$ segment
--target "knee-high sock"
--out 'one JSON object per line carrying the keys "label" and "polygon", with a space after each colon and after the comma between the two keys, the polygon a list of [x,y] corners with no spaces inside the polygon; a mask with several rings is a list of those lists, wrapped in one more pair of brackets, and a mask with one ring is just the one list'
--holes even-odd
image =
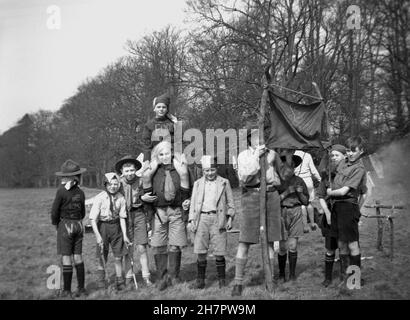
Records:
{"label": "knee-high sock", "polygon": [[77,281],[78,285],[78,289],[82,289],[84,288],[85,280],[85,269],[83,261],[82,263],[78,264],[75,265],[76,271]]}
{"label": "knee-high sock", "polygon": [[225,279],[225,275],[226,263],[225,259],[222,255],[222,257],[217,257],[215,261],[216,265],[218,279],[223,280],[221,279]]}
{"label": "knee-high sock", "polygon": [[289,276],[293,278],[295,277],[295,273],[297,260],[297,251],[294,252],[290,251],[289,252]]}
{"label": "knee-high sock", "polygon": [[328,280],[332,280],[333,265],[334,265],[335,254],[329,255],[326,252],[325,257],[325,279]]}
{"label": "knee-high sock", "polygon": [[197,260],[197,278],[200,279],[205,279],[206,269],[207,264],[207,260]]}
{"label": "knee-high sock", "polygon": [[244,277],[244,270],[248,259],[236,258],[235,269],[235,284],[237,284],[242,285]]}
{"label": "knee-high sock", "polygon": [[71,265],[63,265],[63,274],[64,290],[66,291],[70,291],[71,293],[71,286],[73,271],[73,266]]}
{"label": "knee-high sock", "polygon": [[278,254],[278,258],[279,272],[279,277],[285,277],[286,262],[287,258],[287,253],[283,254],[285,255]]}

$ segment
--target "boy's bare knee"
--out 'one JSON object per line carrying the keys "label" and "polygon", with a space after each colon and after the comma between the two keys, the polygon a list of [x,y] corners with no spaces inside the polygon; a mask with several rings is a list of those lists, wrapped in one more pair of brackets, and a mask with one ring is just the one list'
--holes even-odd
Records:
{"label": "boy's bare knee", "polygon": [[353,242],[348,243],[348,248],[349,250],[352,255],[356,255],[360,253],[360,249],[357,241]]}
{"label": "boy's bare knee", "polygon": [[339,241],[338,244],[339,250],[341,255],[342,254],[349,254],[349,248],[347,243],[345,242]]}
{"label": "boy's bare knee", "polygon": [[288,250],[293,251],[293,252],[297,251],[297,240],[295,238],[291,238],[291,239],[288,244]]}
{"label": "boy's bare knee", "polygon": [[70,265],[72,264],[72,260],[71,256],[62,256],[62,264],[65,265]]}
{"label": "boy's bare knee", "polygon": [[288,248],[287,243],[286,241],[281,240],[279,243],[279,254],[282,255],[286,254]]}
{"label": "boy's bare knee", "polygon": [[147,252],[147,250],[146,245],[139,245],[138,244],[137,249],[140,254],[143,254]]}
{"label": "boy's bare knee", "polygon": [[74,262],[75,264],[79,264],[83,262],[82,257],[82,255],[80,254],[75,254],[74,257]]}
{"label": "boy's bare knee", "polygon": [[335,250],[327,250],[326,255],[330,256],[335,255]]}
{"label": "boy's bare knee", "polygon": [[242,259],[248,258],[247,257],[248,255],[249,245],[244,243],[239,243],[237,251],[237,253],[236,257]]}

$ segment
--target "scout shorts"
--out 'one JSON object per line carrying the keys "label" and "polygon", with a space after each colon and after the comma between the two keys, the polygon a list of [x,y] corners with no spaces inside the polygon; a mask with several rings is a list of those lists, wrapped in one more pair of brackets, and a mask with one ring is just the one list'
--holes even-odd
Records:
{"label": "scout shorts", "polygon": [[303,236],[304,232],[303,231],[303,227],[302,210],[301,206],[297,206],[290,208],[282,207],[282,239],[293,238],[297,238]]}
{"label": "scout shorts", "polygon": [[144,245],[148,244],[148,234],[146,222],[146,216],[144,210],[135,210],[128,213],[127,224],[127,229],[129,240],[135,245]]}
{"label": "scout shorts", "polygon": [[331,215],[331,236],[338,239],[339,241],[348,242],[352,242],[359,241],[359,234],[358,223],[360,219],[360,213],[359,209],[358,204],[347,202],[338,201],[334,203],[332,208]]}
{"label": "scout shorts", "polygon": [[[114,256],[115,257],[121,257],[125,255],[127,251],[124,241],[123,242],[123,237],[119,221],[118,219],[117,222],[113,223],[99,221],[98,224],[99,231],[103,240],[104,256],[107,260],[110,245]],[[100,253],[100,248],[97,244],[97,257],[100,257],[101,251]]]}
{"label": "scout shorts", "polygon": [[160,247],[169,245],[174,246],[183,247],[187,245],[186,226],[182,219],[182,207],[169,207],[157,207],[156,212],[154,216],[154,221],[152,233],[151,244],[152,247]]}
{"label": "scout shorts", "polygon": [[72,220],[64,219],[59,222],[57,230],[57,254],[66,256],[70,256],[74,254],[82,254],[82,243],[84,232],[83,224],[81,220]]}
{"label": "scout shorts", "polygon": [[194,253],[199,254],[206,254],[211,246],[213,249],[213,254],[216,256],[226,256],[227,240],[227,234],[226,229],[220,230],[218,226],[218,217],[216,213],[211,214],[201,214],[197,230],[195,234],[194,245]]}

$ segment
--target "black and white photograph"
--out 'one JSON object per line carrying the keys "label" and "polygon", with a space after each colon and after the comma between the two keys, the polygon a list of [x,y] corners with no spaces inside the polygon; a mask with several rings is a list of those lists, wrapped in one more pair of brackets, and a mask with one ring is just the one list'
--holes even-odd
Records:
{"label": "black and white photograph", "polygon": [[260,316],[257,302],[270,300],[385,301],[410,299],[410,23],[410,0],[73,0],[0,0],[0,300],[126,300],[145,301],[154,320],[163,317]]}

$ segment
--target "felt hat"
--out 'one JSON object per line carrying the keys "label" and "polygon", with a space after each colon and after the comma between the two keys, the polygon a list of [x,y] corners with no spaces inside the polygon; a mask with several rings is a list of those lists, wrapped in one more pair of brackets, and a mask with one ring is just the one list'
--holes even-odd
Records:
{"label": "felt hat", "polygon": [[165,93],[159,96],[154,98],[153,105],[154,109],[157,104],[161,103],[165,104],[169,109],[170,101],[170,95],[169,97],[168,93]]}
{"label": "felt hat", "polygon": [[135,168],[137,172],[142,166],[141,162],[139,161],[134,157],[130,155],[126,155],[118,161],[115,165],[115,171],[119,174],[121,174],[121,172],[123,164],[127,163],[131,163],[135,165]]}
{"label": "felt hat", "polygon": [[337,151],[343,154],[344,155],[346,155],[347,151],[346,147],[340,144],[334,144],[336,145],[332,145],[331,150],[332,151]]}
{"label": "felt hat", "polygon": [[[302,162],[303,161],[301,157],[296,155],[294,155],[292,156],[292,160],[294,164],[294,166],[295,168],[299,166]],[[280,157],[283,163],[284,162],[286,161],[286,156],[282,156]]]}
{"label": "felt hat", "polygon": [[71,176],[75,176],[84,173],[86,170],[86,168],[82,168],[74,161],[70,159],[67,159],[62,165],[59,172],[56,172],[55,175],[65,177]]}

